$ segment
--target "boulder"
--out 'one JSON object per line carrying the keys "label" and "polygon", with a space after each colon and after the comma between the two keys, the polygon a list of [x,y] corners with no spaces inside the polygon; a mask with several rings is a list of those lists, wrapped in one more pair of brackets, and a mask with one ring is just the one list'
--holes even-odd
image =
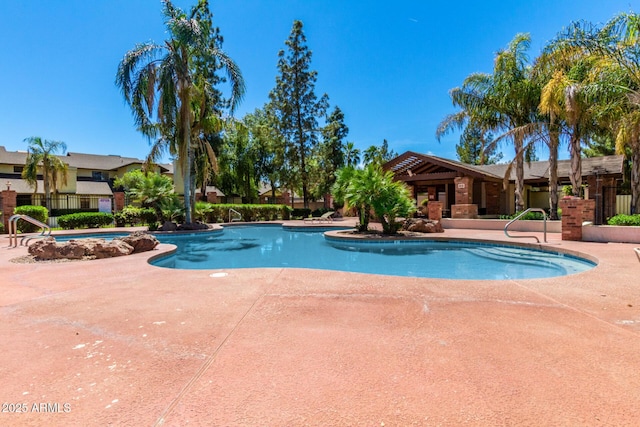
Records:
{"label": "boulder", "polygon": [[412,232],[431,233],[440,233],[444,232],[444,231],[440,222],[436,221],[418,218],[419,219],[411,218],[407,219],[403,225],[403,230]]}
{"label": "boulder", "polygon": [[113,240],[119,240],[124,242],[133,247],[133,253],[137,253],[142,252],[153,250],[159,243],[156,237],[147,233],[143,232],[135,232],[127,236],[116,238]]}
{"label": "boulder", "polygon": [[177,224],[173,222],[169,221],[165,221],[161,227],[160,226],[159,231],[176,231],[178,228]]}
{"label": "boulder", "polygon": [[105,239],[95,239],[91,238],[89,239],[84,239],[77,241],[72,240],[68,243],[77,243],[83,245],[85,249],[85,255],[99,259],[128,255],[134,252],[134,247],[123,241],[114,239],[110,241],[106,241]]}
{"label": "boulder", "polygon": [[127,255],[131,254],[135,248],[125,242],[116,240],[108,241],[104,239],[91,238],[83,239],[73,239],[66,242],[57,243],[53,237],[48,238],[36,241],[28,247],[28,253],[38,259],[44,260],[67,259],[81,259],[86,257],[97,258],[106,258]]}
{"label": "boulder", "polygon": [[62,243],[57,243],[53,237],[49,237],[44,239],[36,241],[29,246],[28,249],[29,254],[39,259],[46,260],[63,259],[61,258],[72,259],[82,259],[85,255],[85,248],[72,242]]}

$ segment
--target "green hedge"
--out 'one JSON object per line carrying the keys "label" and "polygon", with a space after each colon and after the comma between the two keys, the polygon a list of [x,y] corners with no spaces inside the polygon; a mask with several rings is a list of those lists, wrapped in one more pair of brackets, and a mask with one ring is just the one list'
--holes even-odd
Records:
{"label": "green hedge", "polygon": [[640,214],[628,215],[623,214],[619,214],[607,220],[609,225],[626,226],[640,226]]}
{"label": "green hedge", "polygon": [[[27,215],[43,223],[47,224],[48,218],[49,217],[47,208],[42,206],[27,205],[15,207],[14,214]],[[37,226],[22,220],[17,221],[17,226],[20,231],[26,233],[30,233],[35,232],[40,230],[40,227]]]}
{"label": "green hedge", "polygon": [[155,224],[157,220],[156,212],[150,208],[144,208],[131,206],[127,206],[122,211],[118,212],[113,216],[117,227],[134,226],[145,224]]}
{"label": "green hedge", "polygon": [[94,212],[85,212],[83,213],[78,213],[60,216],[58,219],[58,224],[62,229],[91,228],[97,228],[112,224],[114,219],[113,215],[108,213]]}
{"label": "green hedge", "polygon": [[276,204],[212,204],[200,202],[196,205],[196,212],[195,219],[208,223],[229,222],[229,210],[232,209],[240,213],[243,221],[247,222],[258,221],[287,220],[291,218],[291,209],[289,206]]}

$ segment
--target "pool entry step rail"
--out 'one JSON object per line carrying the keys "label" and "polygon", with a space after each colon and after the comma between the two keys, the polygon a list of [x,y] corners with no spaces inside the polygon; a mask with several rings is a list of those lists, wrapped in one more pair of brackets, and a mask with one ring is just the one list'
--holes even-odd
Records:
{"label": "pool entry step rail", "polygon": [[23,236],[20,243],[22,246],[25,242],[25,238],[27,244],[30,239],[35,238],[40,238],[49,237],[51,233],[51,230],[49,226],[27,215],[21,214],[18,214],[11,216],[8,222],[9,231],[9,247],[18,247],[17,236],[17,221],[21,219],[22,220],[32,224],[42,229],[41,233],[37,236],[29,235]]}
{"label": "pool entry step rail", "polygon": [[515,236],[509,235],[508,230],[509,226],[511,225],[522,217],[529,212],[541,212],[543,215],[543,219],[544,243],[548,243],[547,240],[547,228],[546,224],[547,218],[546,212],[540,208],[528,208],[517,216],[512,220],[505,225],[504,230],[505,235],[510,238],[534,238],[539,244],[540,242],[537,236],[531,235]]}
{"label": "pool entry step rail", "polygon": [[[240,221],[242,221],[242,214],[239,212],[231,208],[229,210],[229,222]],[[232,218],[232,214],[233,212],[234,216]]]}

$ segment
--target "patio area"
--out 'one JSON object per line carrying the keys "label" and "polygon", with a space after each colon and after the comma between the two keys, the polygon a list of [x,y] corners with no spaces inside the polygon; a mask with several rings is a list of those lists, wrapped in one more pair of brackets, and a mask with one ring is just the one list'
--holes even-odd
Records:
{"label": "patio area", "polygon": [[[560,234],[549,234],[549,246],[587,254],[598,259],[598,266],[582,274],[548,279],[493,281],[425,279],[299,269],[251,269],[225,270],[226,275],[216,275],[220,270],[172,270],[150,266],[146,260],[173,247],[162,243],[155,251],[118,258],[77,262],[20,264],[9,261],[26,254],[26,247],[10,249],[4,235],[0,247],[0,339],[3,343],[0,359],[1,401],[0,425],[22,426],[187,425],[241,426],[306,426],[571,425],[634,426],[640,424],[640,261],[632,244],[560,241]],[[508,240],[501,231],[446,229],[445,237]]]}

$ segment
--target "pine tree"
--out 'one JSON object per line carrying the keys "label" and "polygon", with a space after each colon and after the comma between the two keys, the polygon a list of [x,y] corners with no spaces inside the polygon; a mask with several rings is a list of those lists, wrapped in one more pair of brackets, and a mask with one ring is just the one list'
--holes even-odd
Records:
{"label": "pine tree", "polygon": [[456,151],[458,159],[464,163],[476,165],[490,164],[494,164],[501,160],[503,156],[502,153],[496,153],[496,147],[492,144],[493,138],[489,132],[486,137],[478,127],[471,126],[467,126],[460,138],[460,143],[456,145]]}
{"label": "pine tree", "polygon": [[289,186],[301,187],[305,209],[309,207],[309,190],[310,180],[309,159],[313,149],[318,145],[318,119],[323,118],[328,107],[328,95],[324,95],[318,100],[314,91],[318,72],[310,70],[311,59],[312,53],[306,44],[306,38],[302,30],[303,26],[302,22],[295,20],[291,33],[286,42],[287,51],[281,50],[278,55],[278,69],[280,74],[276,78],[276,85],[270,94],[270,109],[275,115],[279,131],[285,144],[284,149],[288,171]]}

